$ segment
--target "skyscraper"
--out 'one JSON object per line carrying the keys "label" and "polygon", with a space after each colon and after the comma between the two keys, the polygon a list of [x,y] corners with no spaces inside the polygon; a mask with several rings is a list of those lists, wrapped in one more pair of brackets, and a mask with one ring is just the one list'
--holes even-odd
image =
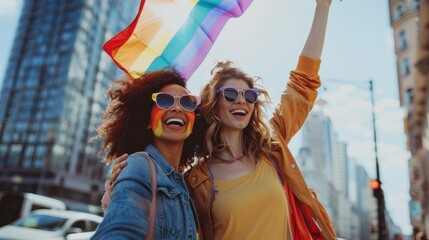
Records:
{"label": "skyscraper", "polygon": [[376,203],[374,197],[373,199],[372,190],[368,183],[370,179],[364,167],[359,165],[358,164],[354,170],[356,175],[357,190],[357,200],[356,205],[358,210],[360,225],[360,239],[375,239],[376,235],[377,227],[377,220]]}
{"label": "skyscraper", "polygon": [[298,163],[302,169],[303,174],[309,186],[317,191],[318,197],[325,207],[335,227],[338,227],[339,223],[338,218],[338,189],[335,189],[333,182],[333,170],[332,166],[333,162],[333,142],[334,132],[333,132],[331,119],[323,113],[323,110],[318,110],[316,109],[311,112],[302,128],[302,147],[300,154],[297,158]]}
{"label": "skyscraper", "polygon": [[23,180],[19,187],[21,191],[36,192],[78,202],[98,204],[101,187],[105,173],[98,156],[99,144],[95,142],[88,142],[89,138],[95,135],[95,127],[107,104],[104,94],[110,84],[119,74],[118,70],[114,65],[108,55],[102,52],[102,45],[115,34],[127,26],[135,15],[138,7],[138,1],[102,0],[69,0],[65,1],[47,0],[29,0],[24,2],[18,27],[3,83],[0,102],[0,190],[5,190],[11,187],[10,178],[18,176]]}
{"label": "skyscraper", "polygon": [[297,160],[304,176],[309,186],[317,191],[318,197],[325,207],[336,229],[337,235],[348,239],[357,235],[357,215],[353,211],[353,205],[348,199],[347,147],[346,143],[340,141],[334,131],[331,119],[323,113],[323,108],[315,108],[310,114],[303,126],[302,131],[302,147],[298,156]]}
{"label": "skyscraper", "polygon": [[311,149],[312,156],[318,169],[324,173],[331,183],[333,181],[332,177],[333,165],[334,143],[335,134],[332,128],[332,123],[330,118],[324,114],[322,110],[318,111],[312,111],[306,121],[302,129],[302,142],[303,146]]}

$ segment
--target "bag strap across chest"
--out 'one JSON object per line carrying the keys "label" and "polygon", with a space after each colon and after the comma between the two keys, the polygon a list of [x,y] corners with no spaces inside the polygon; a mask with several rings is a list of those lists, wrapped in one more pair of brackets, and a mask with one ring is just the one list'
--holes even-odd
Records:
{"label": "bag strap across chest", "polygon": [[149,227],[146,239],[151,240],[154,238],[155,217],[156,209],[156,196],[157,188],[156,169],[152,159],[147,152],[141,151],[143,152],[136,152],[139,154],[144,155],[148,162],[150,168],[151,176],[151,183],[152,197],[150,205],[149,216]]}

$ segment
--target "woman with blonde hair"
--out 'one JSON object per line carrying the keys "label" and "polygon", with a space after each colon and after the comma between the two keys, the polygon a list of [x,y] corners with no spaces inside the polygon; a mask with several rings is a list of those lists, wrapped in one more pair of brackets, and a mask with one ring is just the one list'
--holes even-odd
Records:
{"label": "woman with blonde hair", "polygon": [[[217,239],[336,239],[335,231],[325,210],[318,200],[316,194],[308,187],[300,170],[287,145],[302,126],[312,108],[317,95],[317,89],[321,84],[318,73],[331,0],[318,0],[311,30],[300,56],[295,70],[291,71],[286,87],[281,96],[281,100],[270,121],[270,128],[263,120],[265,102],[261,95],[268,99],[267,92],[254,84],[257,78],[251,77],[228,61],[218,63],[212,71],[213,78],[203,88],[201,94],[202,102],[200,111],[201,117],[195,125],[194,132],[203,136],[204,146],[200,146],[196,155],[203,156],[203,160],[186,172],[185,180],[198,213],[200,239],[208,240]],[[118,163],[115,169],[121,169]],[[118,162],[124,160],[119,157]]]}

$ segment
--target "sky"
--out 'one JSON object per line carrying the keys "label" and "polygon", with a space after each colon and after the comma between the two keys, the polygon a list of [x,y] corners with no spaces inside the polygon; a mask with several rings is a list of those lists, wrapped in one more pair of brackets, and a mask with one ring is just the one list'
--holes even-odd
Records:
{"label": "sky", "polygon": [[[382,185],[385,193],[386,206],[394,221],[406,235],[412,233],[408,208],[409,190],[408,160],[410,155],[406,148],[403,121],[404,110],[400,108],[399,101],[393,40],[393,32],[389,24],[388,1],[360,0],[332,0],[320,72],[322,86],[318,95],[328,103],[319,107],[331,118],[334,130],[341,141],[347,143],[349,156],[355,158],[358,164],[364,166],[371,178],[375,178],[375,162],[369,79],[374,81],[375,111],[378,153]],[[262,77],[262,84],[270,94],[273,103],[271,110],[276,106],[287,81],[290,70],[294,69],[298,58],[310,29],[316,1],[312,0],[255,0],[241,18],[229,20],[208,55],[187,84],[193,93],[198,93],[203,85],[210,77],[209,73],[216,60],[230,59],[250,74]],[[21,9],[21,1],[0,0],[0,87],[3,80]],[[289,145],[296,156],[301,142],[301,137],[298,133]]]}

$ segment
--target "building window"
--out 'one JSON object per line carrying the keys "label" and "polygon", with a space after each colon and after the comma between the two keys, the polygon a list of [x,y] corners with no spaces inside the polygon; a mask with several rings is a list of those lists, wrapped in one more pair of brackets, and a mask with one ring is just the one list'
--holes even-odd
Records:
{"label": "building window", "polygon": [[411,105],[413,102],[414,96],[414,92],[412,88],[408,88],[406,91],[405,96],[405,102],[407,106],[411,106]]}
{"label": "building window", "polygon": [[5,159],[4,161],[5,158],[6,160],[7,146],[7,145],[3,144],[4,145],[0,145],[0,167],[3,167]]}
{"label": "building window", "polygon": [[404,58],[401,63],[401,72],[402,76],[406,76],[410,74],[410,65],[409,60],[408,58]]}
{"label": "building window", "polygon": [[400,17],[404,15],[406,11],[406,7],[405,7],[403,2],[399,2],[395,9],[394,10],[394,19],[395,21],[399,19]]}
{"label": "building window", "polygon": [[22,145],[20,144],[13,144],[10,149],[9,156],[9,166],[14,166],[14,167],[19,165],[20,156],[22,148]]}
{"label": "building window", "polygon": [[406,34],[404,30],[401,30],[398,37],[398,46],[399,50],[402,50],[406,48],[407,46],[407,41]]}
{"label": "building window", "polygon": [[415,10],[419,10],[420,8],[420,0],[414,0],[414,8]]}

